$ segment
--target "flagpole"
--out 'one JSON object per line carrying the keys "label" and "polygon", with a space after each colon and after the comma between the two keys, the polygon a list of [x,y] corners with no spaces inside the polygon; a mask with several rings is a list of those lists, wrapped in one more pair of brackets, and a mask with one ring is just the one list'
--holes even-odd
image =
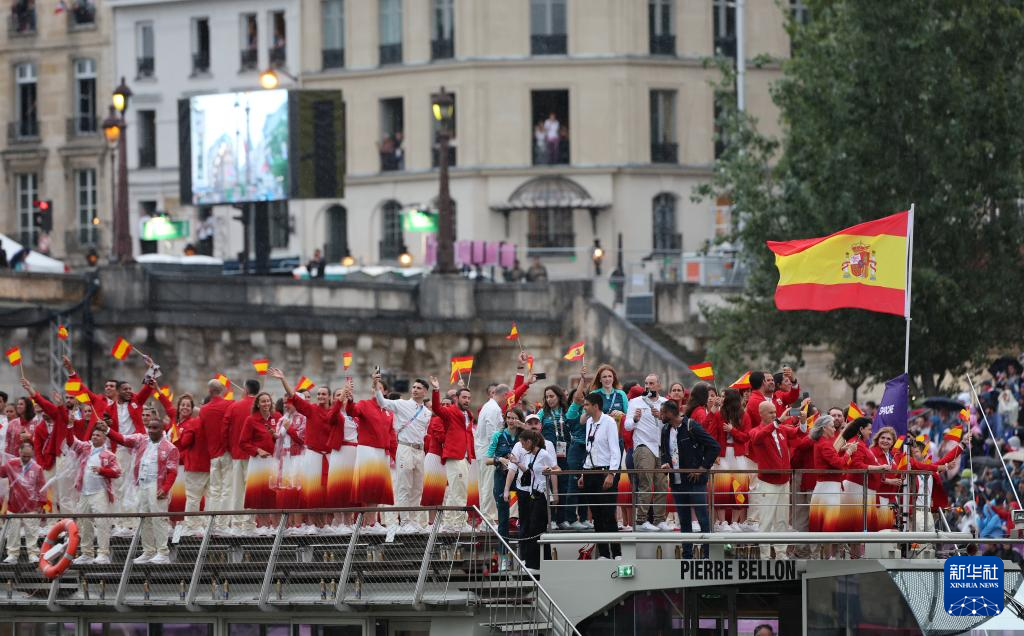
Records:
{"label": "flagpole", "polygon": [[911,297],[912,275],[913,251],[913,236],[915,205],[916,204],[912,203],[908,214],[907,235],[908,250],[907,255],[907,264],[906,283],[905,306],[906,333],[905,336],[905,355],[904,372],[909,376],[910,337],[911,321]]}

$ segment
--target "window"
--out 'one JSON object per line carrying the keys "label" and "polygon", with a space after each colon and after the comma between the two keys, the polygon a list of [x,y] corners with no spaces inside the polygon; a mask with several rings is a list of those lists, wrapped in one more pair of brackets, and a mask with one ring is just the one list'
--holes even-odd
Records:
{"label": "window", "polygon": [[269,48],[269,58],[271,66],[279,68],[285,66],[286,62],[286,23],[284,11],[274,11],[269,13],[269,21],[271,25]]}
{"label": "window", "polygon": [[432,60],[454,58],[454,0],[432,0]]}
{"label": "window", "polygon": [[566,6],[565,0],[531,0],[530,20],[531,24],[531,55],[563,55],[567,53]]}
{"label": "window", "polygon": [[212,636],[214,625],[209,623],[160,623],[118,622],[100,623],[96,622],[89,622],[87,635],[92,636]]}
{"label": "window", "polygon": [[379,18],[380,40],[379,65],[400,64],[402,60],[402,23],[401,0],[379,0]]}
{"label": "window", "polygon": [[379,248],[380,260],[396,260],[401,253],[404,243],[401,222],[401,205],[396,201],[392,200],[384,203],[382,207],[382,237]]}
{"label": "window", "polygon": [[[457,153],[457,115],[456,98],[454,94],[451,95],[453,110],[452,118],[449,127],[448,163],[449,167],[456,165]],[[433,132],[432,161],[432,167],[437,168],[440,164],[440,141],[441,123],[430,112],[430,120]]]}
{"label": "window", "polygon": [[155,72],[154,49],[154,34],[152,22],[142,22],[136,25],[137,72],[138,78],[148,78],[153,77]]}
{"label": "window", "polygon": [[98,226],[96,170],[92,169],[76,170],[74,174],[76,196],[77,242],[79,246],[96,244],[98,240]]}
{"label": "window", "polygon": [[16,204],[18,215],[18,228],[21,245],[28,247],[35,247],[39,235],[33,224],[33,203],[38,197],[38,179],[35,173],[16,174]]}
{"label": "window", "polygon": [[191,37],[192,41],[192,71],[193,75],[209,72],[210,66],[210,39],[209,18],[194,18],[192,21]]}
{"label": "window", "polygon": [[138,128],[139,148],[139,168],[145,168],[156,167],[156,112],[151,110],[139,110],[138,114],[139,130]]}
{"label": "window", "polygon": [[322,46],[322,65],[323,69],[344,67],[345,31],[344,0],[323,0],[322,5],[323,39]]}
{"label": "window", "polygon": [[380,99],[380,112],[381,128],[380,139],[378,143],[381,162],[381,171],[387,171],[404,170],[404,123],[403,102],[402,98]]}
{"label": "window", "polygon": [[74,61],[75,85],[75,113],[72,130],[76,134],[94,133],[98,131],[96,112],[96,64],[94,59],[80,59]]}
{"label": "window", "polygon": [[736,43],[735,4],[734,0],[713,0],[713,34],[715,55],[729,57],[735,59],[736,55]]}
{"label": "window", "polygon": [[728,146],[728,139],[725,131],[722,125],[725,114],[722,97],[716,94],[713,107],[714,115],[714,156],[716,160],[723,156]]}
{"label": "window", "polygon": [[70,4],[70,10],[68,13],[68,27],[73,30],[78,28],[94,26],[95,22],[96,6],[88,0],[74,0]]}
{"label": "window", "polygon": [[241,14],[240,35],[240,70],[245,71],[256,70],[258,65],[258,32],[257,15],[254,13]]}
{"label": "window", "polygon": [[349,252],[347,237],[347,209],[340,205],[333,205],[326,210],[327,231],[327,242],[325,248],[325,259],[329,262],[340,262]]}
{"label": "window", "polygon": [[569,95],[567,90],[556,90],[552,91],[532,91],[532,108],[534,127],[532,131],[531,144],[533,148],[533,165],[549,165],[568,164],[570,156],[569,131]]}
{"label": "window", "polygon": [[652,210],[653,216],[652,222],[653,236],[653,249],[656,253],[677,252],[681,251],[681,236],[677,231],[676,211],[677,203],[677,195],[670,193],[661,193],[654,197]]}
{"label": "window", "polygon": [[731,198],[726,197],[718,197],[715,204],[714,213],[713,235],[711,239],[716,239],[730,236],[733,230],[732,223],[732,211],[733,207]]}
{"label": "window", "polygon": [[650,51],[651,55],[675,55],[676,49],[674,30],[674,0],[649,0],[648,5]]}
{"label": "window", "polygon": [[795,36],[800,27],[806,26],[810,20],[810,12],[804,0],[790,0],[790,4],[792,23],[792,28],[790,32],[791,37],[790,46],[791,56],[796,52]]}
{"label": "window", "polygon": [[676,138],[676,90],[651,90],[650,95],[651,154],[651,162],[656,163],[678,163],[678,146]]}
{"label": "window", "polygon": [[528,248],[570,248],[575,246],[575,237],[573,229],[573,210],[564,208],[542,208],[529,210]]}
{"label": "window", "polygon": [[284,200],[282,201],[272,201],[267,204],[269,208],[269,233],[270,247],[273,249],[283,249],[288,247],[291,230],[288,202]]}
{"label": "window", "polygon": [[35,138],[39,136],[37,101],[37,82],[35,65],[31,63],[22,63],[15,66],[16,89],[15,102],[17,121],[15,127],[16,138]]}
{"label": "window", "polygon": [[11,15],[9,23],[8,34],[13,36],[20,35],[33,35],[36,31],[36,13],[34,4],[28,0],[16,0],[11,9]]}

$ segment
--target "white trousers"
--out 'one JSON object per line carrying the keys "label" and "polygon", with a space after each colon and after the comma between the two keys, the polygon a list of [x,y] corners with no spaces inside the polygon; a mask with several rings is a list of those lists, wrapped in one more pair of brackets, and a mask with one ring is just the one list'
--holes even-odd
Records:
{"label": "white trousers", "polygon": [[[788,530],[790,500],[788,483],[779,485],[761,481],[758,486],[757,495],[754,506],[758,512],[760,532],[784,532]],[[762,559],[770,559],[772,544],[762,543],[760,549]],[[776,553],[779,557],[786,555],[786,544],[775,544]]]}
{"label": "white trousers", "polygon": [[[424,451],[400,444],[397,446],[396,460],[395,491],[395,505],[401,507],[414,507],[420,505],[423,490],[424,478]],[[400,513],[405,522],[411,521],[423,526],[428,524],[428,516],[425,510],[416,512],[404,512]]]}
{"label": "white trousers", "polygon": [[[165,516],[144,517],[141,522],[140,537],[144,554],[152,556],[156,554],[167,555],[169,551],[168,543],[169,527],[169,518]],[[170,500],[169,495],[162,499],[157,499],[157,483],[153,483],[137,486],[139,490],[139,512],[148,513],[167,513]]]}
{"label": "white trousers", "polygon": [[[468,491],[469,465],[466,459],[457,460],[447,459],[445,465],[447,484],[443,506],[448,507],[465,507],[467,503]],[[468,517],[467,513],[463,511],[445,511],[443,515],[443,525],[453,528],[460,528],[467,523]]]}
{"label": "white trousers", "polygon": [[12,518],[7,521],[8,527],[6,539],[7,554],[10,556],[18,557],[20,553],[21,541],[21,534],[24,530],[26,548],[29,556],[39,556],[39,546],[38,542],[40,525],[40,520],[35,518],[17,519]]}
{"label": "white trousers", "polygon": [[[228,510],[245,510],[246,478],[249,458],[231,460],[231,483]],[[230,524],[233,528],[244,531],[255,530],[255,523],[252,515],[235,515],[230,518]]]}
{"label": "white trousers", "polygon": [[493,485],[495,474],[495,466],[491,465],[486,465],[478,461],[479,474],[478,479],[478,489],[480,501],[480,509],[484,516],[493,524],[497,525],[497,509],[493,489]]}
{"label": "white trousers", "polygon": [[[211,459],[211,467],[209,475],[209,482],[206,509],[214,511],[230,510],[231,479],[232,469],[232,460],[229,453],[225,453],[219,457]],[[229,521],[229,517],[217,517],[215,521],[215,527],[224,527]]]}
{"label": "white trousers", "polygon": [[[97,555],[104,555],[110,557],[111,518],[83,518],[78,520],[80,535],[81,554],[86,556],[93,557]],[[106,491],[102,490],[91,494],[80,494],[77,511],[80,514],[94,514],[110,513],[111,505]],[[94,550],[93,543],[94,534],[97,546]]]}
{"label": "white trousers", "polygon": [[[184,480],[186,496],[185,512],[197,512],[200,508],[200,503],[203,497],[208,494],[208,489],[210,481],[210,472],[196,472],[184,471]],[[194,531],[204,526],[200,517],[192,516],[185,518],[184,523],[187,530]]]}

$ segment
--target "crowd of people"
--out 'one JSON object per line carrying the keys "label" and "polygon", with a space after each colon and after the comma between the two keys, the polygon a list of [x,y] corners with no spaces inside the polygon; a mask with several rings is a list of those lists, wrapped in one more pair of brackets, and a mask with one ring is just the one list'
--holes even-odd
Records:
{"label": "crowd of people", "polygon": [[[301,508],[289,518],[294,533],[350,533],[358,517],[336,509],[364,507],[361,533],[419,533],[438,523],[442,532],[464,532],[486,520],[508,541],[514,537],[527,568],[539,568],[541,534],[550,531],[640,532],[859,531],[948,526],[993,537],[1011,533],[1022,462],[1013,462],[1010,478],[992,466],[976,476],[962,455],[982,456],[987,443],[976,417],[944,420],[946,412],[916,418],[902,437],[889,427],[872,430],[873,403],[855,418],[843,407],[819,408],[802,389],[792,369],[750,372],[746,383],[721,390],[707,382],[667,384],[652,373],[642,383],[623,386],[614,367],[603,363],[592,377],[584,364],[570,388],[550,383],[534,396],[528,394],[538,380],[524,351],[518,356],[513,382],[488,385],[481,408],[474,406],[474,393],[462,383],[443,392],[436,377],[412,380],[408,398],[391,391],[377,370],[360,393],[351,376],[335,388],[314,385],[304,376],[294,386],[281,370],[265,365],[266,385],[252,378],[236,389],[224,375],[208,381],[203,397],[158,387],[159,367],[144,355],[147,370],[139,388],[124,380],[107,379],[101,393],[91,391],[66,357],[66,391],[45,397],[27,380],[21,380],[25,395],[11,401],[0,391],[0,441],[6,454],[0,466],[0,489],[7,512],[125,513],[125,518],[81,519],[82,549],[75,563],[110,563],[110,535],[139,531],[143,552],[136,562],[167,563],[169,534],[199,535],[210,518],[174,514],[204,510],[240,512],[212,518],[214,533],[243,536],[275,533],[277,520],[265,511]],[[13,518],[7,529],[7,563],[20,560],[22,533],[29,561],[38,561],[38,521]],[[810,547],[763,543],[755,547],[762,558],[808,558]],[[1019,396],[1020,373],[983,394],[984,414],[998,413],[1000,390]],[[823,558],[860,557],[860,546],[823,546],[813,555]],[[598,558],[617,558],[616,543],[594,545]],[[477,505],[484,520],[465,512]],[[422,507],[449,507],[441,514]],[[132,512],[159,513],[133,518]]]}

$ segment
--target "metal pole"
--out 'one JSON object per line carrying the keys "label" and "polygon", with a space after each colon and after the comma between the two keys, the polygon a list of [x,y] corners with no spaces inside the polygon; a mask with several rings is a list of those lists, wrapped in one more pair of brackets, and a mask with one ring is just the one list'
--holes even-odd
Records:
{"label": "metal pole", "polygon": [[[448,155],[450,138],[450,133],[448,129],[449,120],[442,118],[438,134],[439,142],[439,219],[436,272],[444,274],[456,273],[454,258],[454,221],[449,190]],[[445,89],[441,87],[441,103],[444,104]]]}
{"label": "metal pole", "polygon": [[132,251],[128,202],[128,181],[126,133],[127,125],[122,112],[118,148],[119,159],[117,193],[114,224],[116,234],[114,243],[115,247],[114,252],[117,263],[124,264],[132,261]]}
{"label": "metal pole", "polygon": [[186,597],[185,605],[188,610],[193,611],[199,611],[201,608],[195,603],[195,599],[198,593],[198,589],[202,570],[217,517],[210,515],[196,560]]}
{"label": "metal pole", "polygon": [[335,608],[339,610],[344,609],[349,576],[351,571],[352,565],[362,526],[364,513],[360,512],[356,518],[342,570],[336,589]]}
{"label": "metal pole", "polygon": [[115,599],[115,608],[119,611],[127,611],[128,609],[124,602],[131,574],[135,556],[135,552],[138,546],[141,535],[141,528],[145,518],[140,517],[129,548],[125,560],[121,577]]}
{"label": "metal pole", "polygon": [[737,107],[738,111],[743,112],[745,108],[745,24],[744,16],[745,10],[745,0],[736,0],[735,7],[736,43],[736,85]]}
{"label": "metal pole", "polygon": [[284,532],[286,529],[289,516],[288,513],[282,513],[272,549],[268,559],[267,568],[261,588],[258,605],[261,610],[266,611],[273,611],[274,609],[268,602],[270,590]]}
{"label": "metal pole", "polygon": [[909,376],[910,335],[911,315],[911,293],[912,273],[913,251],[913,228],[914,222],[915,204],[912,203],[908,215],[907,238],[908,249],[907,256],[906,291],[905,298],[905,314],[906,324],[905,347],[905,359],[904,372]]}
{"label": "metal pole", "polygon": [[425,548],[424,558],[419,571],[416,586],[414,590],[413,601],[414,608],[422,609],[422,602],[426,580],[430,567],[433,550],[441,524],[436,522],[433,526]]}

